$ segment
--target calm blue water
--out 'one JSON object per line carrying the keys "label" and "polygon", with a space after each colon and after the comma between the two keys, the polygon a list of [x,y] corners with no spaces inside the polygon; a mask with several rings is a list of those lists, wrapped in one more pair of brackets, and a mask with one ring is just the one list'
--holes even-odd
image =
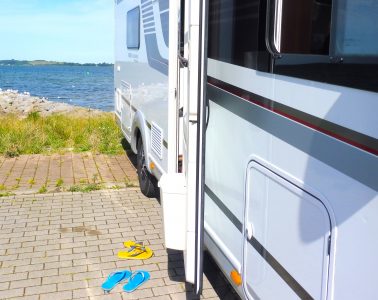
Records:
{"label": "calm blue water", "polygon": [[13,89],[22,92],[28,92],[33,96],[45,97],[52,101],[69,103],[69,104],[94,108],[109,111],[113,110],[113,97],[114,93],[113,82],[113,67],[99,67],[91,66],[87,67],[77,66],[42,66],[38,67],[6,66],[0,66],[0,88],[4,89]]}

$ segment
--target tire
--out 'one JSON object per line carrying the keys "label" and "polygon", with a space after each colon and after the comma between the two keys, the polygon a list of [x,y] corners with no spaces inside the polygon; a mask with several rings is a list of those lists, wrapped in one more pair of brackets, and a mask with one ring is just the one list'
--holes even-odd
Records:
{"label": "tire", "polygon": [[157,193],[157,182],[153,175],[149,172],[147,168],[142,138],[139,138],[137,144],[137,171],[140,188],[141,192],[147,197],[151,198],[156,197]]}

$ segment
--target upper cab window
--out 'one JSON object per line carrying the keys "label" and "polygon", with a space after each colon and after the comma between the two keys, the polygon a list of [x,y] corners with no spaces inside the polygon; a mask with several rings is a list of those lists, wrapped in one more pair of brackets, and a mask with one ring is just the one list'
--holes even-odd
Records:
{"label": "upper cab window", "polygon": [[140,11],[139,7],[135,7],[135,8],[127,12],[127,20],[126,25],[127,23],[127,29],[126,33],[127,37],[126,39],[127,43],[127,48],[130,49],[139,49],[140,43]]}
{"label": "upper cab window", "polygon": [[274,66],[274,73],[303,78],[378,92],[378,23],[375,19],[378,14],[378,1],[364,0],[275,0],[270,10],[271,16],[274,21],[270,23],[270,30],[268,46],[275,55]]}

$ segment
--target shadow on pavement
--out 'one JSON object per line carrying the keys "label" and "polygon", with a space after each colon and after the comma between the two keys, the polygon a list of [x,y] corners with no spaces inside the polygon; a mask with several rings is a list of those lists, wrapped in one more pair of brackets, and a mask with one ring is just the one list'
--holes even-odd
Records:
{"label": "shadow on pavement", "polygon": [[135,168],[137,168],[137,158],[136,154],[134,154],[132,150],[130,145],[125,138],[122,138],[121,143],[122,146],[131,163],[132,163]]}
{"label": "shadow on pavement", "polygon": [[[240,298],[234,290],[230,283],[227,280],[209,253],[205,251],[204,256],[204,277],[206,277],[210,284],[213,288],[216,294],[219,299],[232,300],[240,300]],[[184,260],[182,251],[167,249],[168,257],[168,272],[169,276],[172,281],[183,282],[185,283],[186,295],[186,299],[191,300],[200,299],[194,295],[192,285],[187,283],[185,281]],[[204,281],[205,290],[208,285]]]}

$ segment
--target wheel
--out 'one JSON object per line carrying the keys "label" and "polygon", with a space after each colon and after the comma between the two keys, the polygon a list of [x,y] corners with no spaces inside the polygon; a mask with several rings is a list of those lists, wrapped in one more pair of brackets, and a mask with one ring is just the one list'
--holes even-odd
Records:
{"label": "wheel", "polygon": [[143,143],[141,138],[140,137],[137,143],[137,171],[140,188],[141,192],[147,197],[156,197],[157,191],[157,183],[155,178],[149,172],[146,165],[146,162],[144,150]]}

